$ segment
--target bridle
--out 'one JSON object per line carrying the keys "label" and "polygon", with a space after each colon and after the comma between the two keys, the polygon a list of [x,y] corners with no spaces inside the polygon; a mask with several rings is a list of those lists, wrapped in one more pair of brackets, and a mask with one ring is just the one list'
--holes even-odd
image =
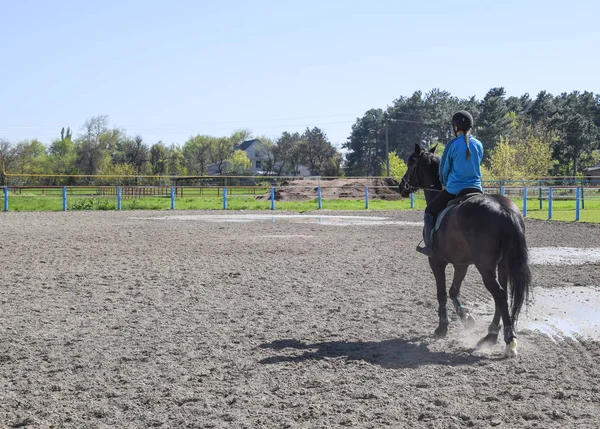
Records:
{"label": "bridle", "polygon": [[[441,189],[433,189],[434,184],[429,187],[425,187],[419,186],[417,179],[418,177],[417,173],[419,162],[424,152],[423,150],[418,156],[415,163],[409,167],[407,172],[403,178],[401,183],[406,191],[412,193],[418,190],[424,190],[434,192],[441,192]],[[415,185],[412,185],[413,176],[415,180]]]}

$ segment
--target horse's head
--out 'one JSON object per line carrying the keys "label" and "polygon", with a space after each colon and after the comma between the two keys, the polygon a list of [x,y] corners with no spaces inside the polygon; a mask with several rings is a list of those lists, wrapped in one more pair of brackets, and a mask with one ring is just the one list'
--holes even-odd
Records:
{"label": "horse's head", "polygon": [[418,144],[415,144],[415,151],[409,157],[407,161],[407,170],[401,180],[400,187],[400,193],[402,197],[406,198],[412,193],[419,189],[441,189],[441,184],[438,176],[439,158],[435,154],[436,145],[429,150],[421,148]]}

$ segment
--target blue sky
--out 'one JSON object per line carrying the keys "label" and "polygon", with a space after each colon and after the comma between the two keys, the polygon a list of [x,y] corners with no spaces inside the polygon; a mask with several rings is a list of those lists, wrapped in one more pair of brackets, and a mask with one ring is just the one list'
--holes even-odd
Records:
{"label": "blue sky", "polygon": [[503,86],[509,95],[536,94],[543,89],[555,94],[574,90],[600,92],[600,54],[599,1],[435,1],[405,2],[397,0],[348,1],[233,1],[143,0],[63,1],[3,0],[0,21],[0,137],[13,142],[36,137],[47,144],[69,125],[77,135],[88,117],[108,114],[111,126],[123,127],[129,134],[141,134],[146,142],[184,143],[192,134],[229,135],[234,129],[249,128],[256,134],[275,137],[283,131],[302,131],[307,127],[320,126],[334,143],[344,143],[355,120],[370,108],[384,108],[402,95],[439,88],[460,97],[483,96],[492,87]]}

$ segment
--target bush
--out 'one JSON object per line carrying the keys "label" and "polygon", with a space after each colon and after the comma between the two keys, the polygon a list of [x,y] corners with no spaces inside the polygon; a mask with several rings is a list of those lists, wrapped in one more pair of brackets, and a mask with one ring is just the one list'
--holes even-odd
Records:
{"label": "bush", "polygon": [[104,198],[97,198],[84,198],[78,199],[69,205],[69,210],[116,210],[116,205],[114,202]]}

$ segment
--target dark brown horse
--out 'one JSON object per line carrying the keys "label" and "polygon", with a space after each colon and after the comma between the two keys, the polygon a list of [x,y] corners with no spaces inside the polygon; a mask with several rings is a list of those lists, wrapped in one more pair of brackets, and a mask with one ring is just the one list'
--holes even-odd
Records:
{"label": "dark brown horse", "polygon": [[[500,318],[504,326],[505,355],[511,357],[518,355],[515,326],[522,305],[528,299],[531,281],[523,218],[517,206],[508,198],[498,195],[479,194],[471,197],[452,208],[443,218],[439,230],[435,233],[432,256],[428,260],[435,277],[439,307],[439,325],[435,332],[438,337],[445,337],[449,322],[446,306],[447,299],[445,269],[449,263],[454,266],[454,275],[449,294],[458,315],[467,328],[475,323],[460,298],[460,286],[466,275],[469,265],[474,264],[481,275],[485,286],[492,295],[495,303],[495,313],[487,335],[478,344],[478,348],[496,343],[500,329]],[[435,147],[430,151],[422,149],[419,145],[415,145],[415,151],[409,158],[407,163],[408,169],[401,181],[400,188],[402,196],[406,197],[418,189],[423,189],[428,203],[442,187],[438,173],[440,158],[434,155]],[[512,304],[510,313],[508,302],[508,287],[509,281]]]}

